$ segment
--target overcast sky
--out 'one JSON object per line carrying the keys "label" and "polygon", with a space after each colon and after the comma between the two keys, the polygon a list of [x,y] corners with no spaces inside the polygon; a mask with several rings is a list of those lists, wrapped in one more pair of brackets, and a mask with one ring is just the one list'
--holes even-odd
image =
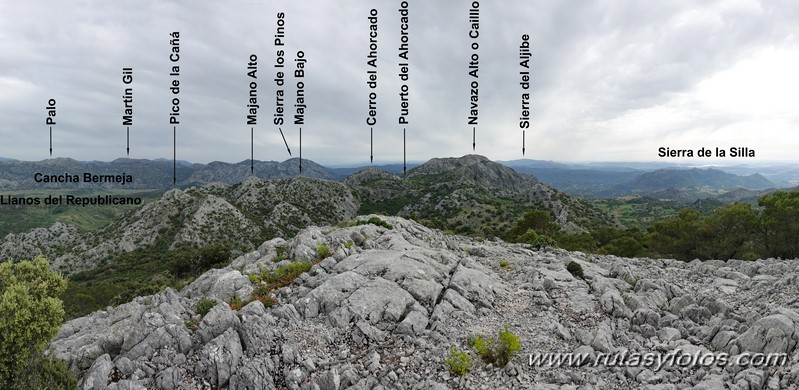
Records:
{"label": "overcast sky", "polygon": [[[57,115],[53,133],[53,156],[89,160],[110,160],[125,156],[126,136],[122,121],[122,67],[133,67],[134,124],[131,128],[131,158],[172,158],[170,32],[180,31],[180,123],[177,128],[177,158],[197,162],[249,160],[251,127],[245,123],[250,79],[246,76],[249,54],[258,55],[258,123],[255,129],[255,159],[283,161],[289,157],[277,127],[271,123],[275,107],[276,14],[285,12],[287,64],[291,68],[300,49],[308,60],[304,79],[307,108],[303,136],[303,158],[331,165],[368,161],[370,155],[366,56],[369,50],[369,9],[378,9],[378,52],[377,123],[374,127],[374,161],[402,161],[402,128],[407,127],[407,160],[472,154],[472,126],[467,123],[470,105],[468,65],[473,39],[469,37],[469,1],[409,1],[409,125],[400,125],[399,69],[400,1],[268,1],[262,0],[210,1],[0,1],[0,156],[24,160],[49,159],[49,129],[45,124],[47,100],[56,99]],[[683,148],[746,146],[756,150],[758,160],[795,160],[799,139],[799,3],[794,0],[661,0],[505,0],[480,2],[479,49],[479,116],[476,153],[498,160],[522,159],[521,96],[518,49],[523,33],[531,36],[530,128],[526,130],[526,158],[565,161],[680,161],[658,157],[658,147]],[[286,77],[287,122],[282,128],[295,157],[298,151],[298,128],[292,120],[297,78]]]}

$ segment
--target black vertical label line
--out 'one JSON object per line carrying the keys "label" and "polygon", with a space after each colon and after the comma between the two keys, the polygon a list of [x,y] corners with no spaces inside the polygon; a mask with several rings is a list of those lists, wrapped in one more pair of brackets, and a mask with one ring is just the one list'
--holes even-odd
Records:
{"label": "black vertical label line", "polygon": [[279,128],[280,133],[285,145],[290,156],[292,156],[291,150],[290,149],[283,132],[282,129],[283,128]]}
{"label": "black vertical label line", "polygon": [[176,126],[173,126],[173,186],[176,185]]}
{"label": "black vertical label line", "polygon": [[299,169],[300,175],[302,172],[302,129],[300,126],[299,131]]}

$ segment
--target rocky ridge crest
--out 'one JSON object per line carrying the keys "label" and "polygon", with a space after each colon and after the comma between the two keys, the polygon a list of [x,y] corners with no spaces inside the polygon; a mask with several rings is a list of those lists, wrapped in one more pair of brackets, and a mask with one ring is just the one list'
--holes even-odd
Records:
{"label": "rocky ridge crest", "polygon": [[159,241],[167,242],[171,249],[178,245],[204,245],[215,242],[226,242],[241,251],[250,251],[257,248],[267,237],[291,237],[308,225],[331,225],[354,217],[357,210],[357,200],[350,189],[338,182],[302,177],[266,181],[253,177],[235,185],[218,183],[184,189],[169,190],[159,199],[131,212],[97,232],[80,232],[74,226],[57,223],[46,229],[35,229],[28,233],[10,234],[0,242],[0,256],[7,259],[26,259],[41,255],[49,258],[54,269],[70,273],[91,267],[115,254],[151,247]]}

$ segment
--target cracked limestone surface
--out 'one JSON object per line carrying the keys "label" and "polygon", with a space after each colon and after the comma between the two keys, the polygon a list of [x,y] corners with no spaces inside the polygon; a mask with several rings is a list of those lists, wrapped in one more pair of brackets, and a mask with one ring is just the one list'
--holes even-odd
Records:
{"label": "cracked limestone surface", "polygon": [[[230,267],[209,271],[180,291],[170,290],[67,322],[48,350],[65,360],[80,379],[79,388],[148,389],[501,389],[796,389],[799,382],[799,273],[791,260],[726,261],[690,262],[592,255],[554,249],[534,251],[521,245],[451,236],[402,218],[377,216],[393,226],[392,230],[371,224],[339,228],[308,227],[289,240],[274,239],[233,261]],[[678,349],[686,353],[726,353],[731,359],[749,353],[783,353],[787,358],[785,364],[768,367],[649,365],[635,367],[583,366],[538,367],[528,364],[530,354],[552,352],[579,353],[593,358],[608,353],[667,353]],[[277,303],[270,308],[255,300],[236,312],[226,303],[234,294],[246,300],[254,288],[246,274],[283,265],[289,261],[273,262],[279,247],[293,259],[312,262],[312,267],[287,286],[273,291]],[[521,339],[521,351],[505,368],[483,363],[466,342],[473,335],[494,336],[506,326]],[[453,346],[470,353],[475,366],[462,378],[450,372],[444,362]],[[204,296],[219,302],[203,318],[195,312],[195,304]],[[576,278],[565,269],[572,260],[582,266],[584,278]],[[325,259],[316,259],[318,244],[329,247],[331,255]]]}

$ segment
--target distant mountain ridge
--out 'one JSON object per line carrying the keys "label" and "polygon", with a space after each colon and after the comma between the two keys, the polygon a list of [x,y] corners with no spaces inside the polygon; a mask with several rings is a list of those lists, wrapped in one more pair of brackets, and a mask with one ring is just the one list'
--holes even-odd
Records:
{"label": "distant mountain ridge", "polygon": [[329,168],[337,177],[344,179],[358,172],[368,168],[375,168],[390,173],[399,175],[422,164],[423,163],[410,163],[406,164],[398,163],[393,164],[367,164],[344,167],[333,167]]}
{"label": "distant mountain ridge", "polygon": [[717,168],[668,168],[653,170],[630,169],[621,167],[603,167],[595,169],[585,166],[556,167],[551,164],[529,164],[512,167],[516,171],[533,175],[543,182],[572,195],[586,196],[600,198],[615,198],[632,195],[686,201],[690,201],[740,189],[759,191],[784,187],[786,183],[775,183],[760,173],[752,173],[745,175],[731,173]]}
{"label": "distant mountain ridge", "polygon": [[645,191],[669,189],[697,188],[722,189],[742,188],[751,189],[764,189],[774,187],[774,183],[757,173],[747,176],[740,176],[712,168],[702,169],[695,168],[686,170],[680,169],[664,169],[642,174],[622,186]]}
{"label": "distant mountain ridge", "polygon": [[[535,176],[541,181],[570,194],[609,197],[624,195],[631,190],[638,192],[667,189],[679,189],[685,185],[718,189],[744,188],[754,190],[769,188],[796,186],[799,182],[799,166],[787,164],[757,167],[741,165],[717,168],[691,168],[686,165],[659,163],[592,163],[568,164],[551,161],[525,160],[497,161],[517,172]],[[0,158],[0,190],[87,188],[117,188],[115,184],[36,183],[33,178],[34,173],[53,175],[90,173],[100,175],[128,174],[133,176],[133,182],[123,187],[130,189],[173,189],[173,161],[161,158],[153,160],[121,158],[109,162],[97,161],[82,161],[66,158],[58,158],[32,162]],[[183,188],[217,182],[234,184],[253,176],[266,180],[301,176],[330,180],[343,180],[357,172],[370,167],[399,175],[410,172],[423,164],[415,163],[354,164],[350,166],[328,167],[307,159],[302,160],[302,174],[300,174],[298,157],[281,162],[269,161],[213,162],[206,164],[177,161],[175,175],[177,186]],[[435,158],[424,164],[437,164]],[[655,172],[659,173],[642,177],[636,180],[640,176]],[[722,175],[722,172],[740,177]],[[711,172],[688,173],[709,170]]]}
{"label": "distant mountain ridge", "polygon": [[[134,189],[173,189],[173,164],[171,160],[160,159],[154,160],[121,158],[108,162],[84,162],[66,158],[57,158],[35,162],[26,162],[14,160],[0,161],[0,190],[96,188],[120,188],[120,185],[112,183],[50,183],[36,182],[34,176],[37,172],[46,175],[82,175],[86,172],[96,175],[119,175],[124,173],[133,177],[133,182],[126,184],[121,188]],[[236,163],[214,162],[207,164],[180,162],[175,166],[174,176],[177,187],[185,187],[216,183],[235,184],[243,181],[252,176],[265,180],[290,178],[300,176],[312,178],[332,180],[339,178],[334,172],[310,160],[302,159],[302,174],[299,168],[300,162],[299,158],[293,158],[283,162],[267,161],[255,161],[253,171],[249,160]]]}
{"label": "distant mountain ridge", "polygon": [[758,173],[745,176],[738,175],[712,168],[694,168],[690,169],[664,169],[643,173],[624,183],[619,183],[604,189],[596,188],[590,195],[606,198],[614,198],[631,195],[651,197],[655,199],[665,199],[690,202],[698,199],[711,198],[718,198],[722,201],[735,199],[735,196],[727,197],[722,196],[729,192],[738,192],[742,190],[750,192],[758,191],[763,192],[769,189],[773,190],[779,186]]}

